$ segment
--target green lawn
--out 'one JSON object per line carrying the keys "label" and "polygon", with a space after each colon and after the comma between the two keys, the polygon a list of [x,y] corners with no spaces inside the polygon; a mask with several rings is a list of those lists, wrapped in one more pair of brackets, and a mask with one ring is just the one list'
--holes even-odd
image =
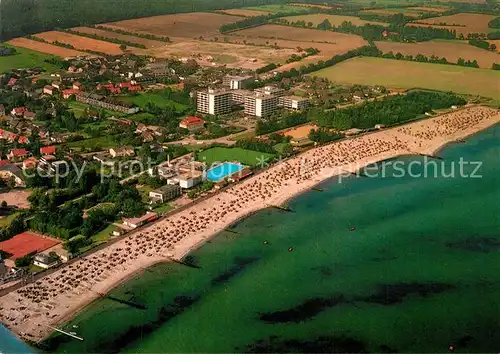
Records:
{"label": "green lawn", "polygon": [[111,234],[116,228],[117,227],[111,224],[104,229],[98,233],[92,236],[91,238],[94,244],[99,244],[105,242],[106,242],[110,239],[111,235]]}
{"label": "green lawn", "polygon": [[[103,109],[101,108],[92,106],[81,102],[73,101],[69,101],[68,104],[69,109],[74,112],[77,117],[81,116],[84,110],[88,109],[99,112]],[[104,110],[107,116],[123,117],[127,115],[120,112],[104,109],[106,110]]]}
{"label": "green lawn", "polygon": [[184,105],[179,103],[172,100],[165,98],[162,94],[149,92],[147,93],[140,93],[135,96],[121,96],[116,98],[126,102],[130,102],[135,104],[144,110],[148,102],[149,102],[161,108],[171,107],[173,106],[178,111],[182,111],[187,107]]}
{"label": "green lawn", "polygon": [[12,56],[0,56],[0,72],[5,72],[14,69],[24,68],[41,67],[50,72],[57,71],[59,68],[55,66],[44,61],[46,59],[53,58],[54,56],[49,55],[27,49],[19,47],[13,47],[17,50],[17,54]]}
{"label": "green lawn", "polygon": [[281,5],[278,4],[274,5],[267,5],[247,7],[245,9],[253,10],[258,11],[280,13],[292,14],[295,13],[305,13],[312,12],[314,8],[309,8],[305,7],[288,5]]}
{"label": "green lawn", "polygon": [[4,217],[0,217],[0,228],[6,227],[9,226],[12,221],[16,216],[20,214],[21,213],[15,212],[9,215]]}
{"label": "green lawn", "polygon": [[168,203],[165,203],[158,206],[153,209],[155,212],[160,214],[168,212],[173,209],[173,207],[172,205]]}
{"label": "green lawn", "polygon": [[209,166],[216,162],[233,161],[238,161],[244,165],[253,166],[259,165],[263,160],[269,160],[275,156],[271,154],[253,151],[240,148],[233,148],[215,147],[207,150],[202,151],[197,154],[199,161],[204,162]]}
{"label": "green lawn", "polygon": [[107,135],[103,136],[94,138],[71,142],[64,144],[71,148],[80,148],[85,147],[83,148],[101,149],[105,149],[118,146],[119,144],[113,138],[113,136]]}
{"label": "green lawn", "polygon": [[391,88],[401,88],[405,89],[416,88],[421,88],[445,91],[451,91],[461,94],[478,95],[495,99],[500,99],[499,83],[500,79],[500,71],[464,67],[452,65],[424,63],[369,57],[362,57],[349,60],[310,74],[314,76],[327,78],[335,83],[346,84],[375,85],[381,85]]}

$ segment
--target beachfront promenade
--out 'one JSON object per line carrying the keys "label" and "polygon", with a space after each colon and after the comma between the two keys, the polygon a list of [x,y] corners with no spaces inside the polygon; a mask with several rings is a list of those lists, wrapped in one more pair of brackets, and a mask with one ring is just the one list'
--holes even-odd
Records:
{"label": "beachfront promenade", "polygon": [[83,258],[38,280],[34,283],[0,297],[0,320],[19,336],[29,340],[39,340],[50,334],[50,328],[45,325],[57,326],[68,319],[85,306],[120,283],[155,263],[182,259],[186,254],[235,221],[269,205],[279,205],[300,193],[310,189],[320,182],[336,175],[345,175],[356,172],[359,168],[375,162],[402,155],[419,154],[431,155],[448,142],[460,139],[500,122],[499,111],[486,107],[473,106],[437,117],[342,141],[314,149],[276,165],[261,173],[180,212],[140,230],[105,248]]}

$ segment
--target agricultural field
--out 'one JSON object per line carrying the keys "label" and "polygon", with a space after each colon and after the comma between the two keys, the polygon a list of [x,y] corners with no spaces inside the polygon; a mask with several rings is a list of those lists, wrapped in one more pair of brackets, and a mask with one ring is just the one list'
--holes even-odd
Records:
{"label": "agricultural field", "polygon": [[244,9],[236,8],[238,9],[233,9],[221,10],[217,11],[218,13],[230,15],[234,16],[249,17],[261,16],[266,15],[271,13],[273,12],[268,11],[256,10]]}
{"label": "agricultural field", "polygon": [[265,153],[248,150],[240,148],[233,148],[215,147],[197,153],[197,157],[198,161],[205,162],[209,166],[216,162],[233,161],[238,161],[243,164],[250,166],[254,166],[258,165],[260,160],[261,161],[264,159],[270,159],[274,157],[272,154]]}
{"label": "agricultural field", "polygon": [[150,17],[127,20],[103,24],[105,27],[122,29],[127,31],[153,34],[173,38],[177,37],[184,38],[194,38],[214,36],[219,34],[218,30],[221,25],[235,22],[244,18],[242,17],[228,15],[217,13],[211,13],[196,12],[192,13],[186,13],[156,16]]}
{"label": "agricultural field", "polygon": [[68,57],[85,56],[89,54],[87,53],[78,51],[44,43],[20,37],[9,41],[8,43],[14,46],[28,49],[43,53],[57,56],[65,58]]}
{"label": "agricultural field", "polygon": [[413,11],[400,9],[390,8],[392,9],[374,9],[364,10],[359,13],[362,14],[369,14],[385,16],[391,16],[397,14],[404,13],[405,16],[414,18],[418,18],[421,16],[421,12],[417,11]]}
{"label": "agricultural field", "polygon": [[305,13],[311,12],[313,9],[308,7],[301,6],[285,5],[281,5],[277,4],[275,5],[267,5],[248,7],[244,9],[246,9],[260,11],[264,11],[270,13],[282,13],[286,14]]}
{"label": "agricultural field", "polygon": [[[174,57],[179,58],[192,56],[203,66],[212,66],[212,63],[225,64],[230,67],[249,69],[255,69],[271,63],[283,63],[293,54],[299,54],[296,49],[286,49],[277,50],[270,47],[263,47],[232,43],[237,42],[236,37],[226,36],[230,42],[224,42],[222,37],[218,37],[218,42],[213,39],[210,41],[185,40],[171,44],[163,48],[152,50],[151,54],[158,58],[170,58]],[[244,38],[239,38],[239,42],[243,43]]]}
{"label": "agricultural field", "polygon": [[418,6],[414,7],[409,7],[406,9],[419,12],[436,13],[442,13],[451,9],[451,7],[443,6],[438,7],[424,6]]}
{"label": "agricultural field", "polygon": [[17,54],[10,56],[4,56],[0,57],[0,73],[8,71],[12,69],[26,68],[41,67],[45,69],[46,71],[51,72],[57,71],[59,68],[51,64],[45,62],[44,60],[49,59],[54,57],[49,55],[36,51],[20,47],[15,47]]}
{"label": "agricultural field", "polygon": [[465,36],[470,33],[489,33],[491,29],[488,26],[488,22],[495,18],[495,15],[464,13],[457,14],[432,18],[415,21],[415,22],[408,25],[415,26],[427,27],[430,25],[436,28],[441,28],[451,30],[455,30],[457,34],[462,34]]}
{"label": "agricultural field", "polygon": [[144,45],[148,48],[153,48],[166,46],[165,42],[148,39],[135,36],[127,35],[99,29],[87,27],[76,27],[71,29],[83,33],[96,35],[107,38],[122,40]]}
{"label": "agricultural field", "polygon": [[[113,43],[97,40],[85,37],[78,36],[71,34],[63,32],[53,31],[37,33],[35,37],[41,38],[49,42],[53,42],[58,41],[58,42],[72,45],[75,48],[81,50],[89,50],[104,53],[111,55],[119,55],[125,53],[120,49],[120,45]],[[139,50],[140,49],[134,48],[135,49]]]}
{"label": "agricultural field", "polygon": [[233,33],[233,35],[254,38],[265,38],[273,40],[280,39],[285,40],[314,43],[327,43],[334,44],[346,51],[350,49],[365,45],[366,43],[361,37],[354,35],[311,29],[284,26],[280,25],[269,24],[261,26],[242,30]]}
{"label": "agricultural field", "polygon": [[456,63],[459,58],[462,58],[466,60],[477,60],[480,68],[491,69],[493,63],[500,63],[500,57],[498,53],[489,51],[470,45],[466,42],[454,41],[431,41],[416,43],[411,43],[389,42],[385,41],[383,42],[376,42],[376,46],[384,53],[387,53],[391,51],[395,54],[399,52],[404,55],[413,55],[414,57],[419,54],[429,57],[433,55],[440,58],[445,57],[449,62]]}
{"label": "agricultural field", "polygon": [[311,4],[307,3],[291,3],[288,5],[295,6],[310,8],[314,8],[330,10],[331,9],[340,8],[344,7],[341,5],[337,5],[333,4],[329,5]]}
{"label": "agricultural field", "polygon": [[324,77],[336,83],[343,84],[380,85],[390,88],[424,88],[445,91],[451,91],[462,94],[478,95],[496,99],[500,99],[499,83],[500,79],[500,71],[472,68],[450,65],[413,62],[369,57],[362,57],[349,60],[328,68],[310,74],[319,77]]}
{"label": "agricultural field", "polygon": [[389,25],[387,23],[363,20],[357,17],[353,16],[334,15],[324,14],[307,14],[305,15],[284,17],[282,18],[290,22],[303,21],[307,23],[311,22],[315,26],[321,23],[326,19],[334,26],[340,26],[344,22],[351,22],[353,25],[360,26],[367,24]]}

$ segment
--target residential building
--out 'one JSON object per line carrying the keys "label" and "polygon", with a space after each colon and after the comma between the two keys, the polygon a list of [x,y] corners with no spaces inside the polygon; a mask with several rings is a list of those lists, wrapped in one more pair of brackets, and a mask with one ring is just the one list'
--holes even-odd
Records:
{"label": "residential building", "polygon": [[204,123],[206,122],[202,119],[198,117],[190,116],[192,117],[188,117],[180,122],[179,127],[185,129],[189,130],[191,132],[200,130],[204,128]]}
{"label": "residential building", "polygon": [[193,187],[201,183],[202,181],[203,174],[201,172],[195,171],[192,171],[188,172],[184,172],[180,174],[175,178],[178,182],[180,187],[184,189],[188,189]]}
{"label": "residential building", "polygon": [[45,146],[40,148],[40,154],[45,155],[51,155],[55,154],[56,150],[56,147],[54,146]]}
{"label": "residential building", "polygon": [[8,82],[8,84],[6,84],[10,87],[13,87],[16,83],[19,80],[16,78],[11,78]]}
{"label": "residential building", "polygon": [[123,113],[128,114],[133,114],[138,112],[140,108],[130,103],[117,100],[110,97],[82,92],[76,93],[76,100],[90,105]]}
{"label": "residential building", "polygon": [[22,106],[20,107],[16,107],[12,109],[11,114],[14,116],[22,117],[27,110],[28,112],[28,109],[26,107]]}
{"label": "residential building", "polygon": [[79,91],[72,89],[67,89],[62,91],[62,95],[64,99],[68,99],[72,96],[77,94]]}
{"label": "residential building", "polygon": [[136,155],[135,154],[133,147],[126,146],[126,147],[115,148],[111,148],[109,151],[110,155],[114,158],[119,157],[132,156]]}
{"label": "residential building", "polygon": [[38,160],[34,157],[31,157],[23,161],[23,170],[32,169],[36,168],[38,164]]}
{"label": "residential building", "polygon": [[72,89],[76,91],[82,91],[83,89],[83,84],[77,81],[75,81],[72,86]]}
{"label": "residential building", "polygon": [[122,218],[123,224],[128,227],[134,229],[141,226],[146,224],[147,223],[155,220],[158,218],[158,214],[153,212],[146,212],[143,216],[135,218]]}
{"label": "residential building", "polygon": [[171,179],[177,175],[177,172],[175,168],[167,166],[159,166],[157,170],[158,172],[158,176],[162,179]]}
{"label": "residential building", "polygon": [[25,159],[26,158],[30,155],[28,151],[26,149],[22,148],[18,149],[14,149],[10,151],[7,155],[7,158],[12,161],[16,161]]}
{"label": "residential building", "polygon": [[231,93],[231,103],[234,105],[243,105],[245,101],[245,97],[253,94],[252,91],[246,90],[241,90],[237,89],[239,90],[232,90]]}
{"label": "residential building", "polygon": [[307,98],[296,96],[281,96],[283,97],[279,97],[278,104],[280,106],[281,106],[286,109],[293,110],[301,110],[306,109],[309,105],[309,99]]}
{"label": "residential building", "polygon": [[261,117],[265,117],[270,115],[277,110],[278,106],[278,97],[271,95],[253,94],[255,95],[246,96],[244,106],[244,113],[250,115]]}
{"label": "residential building", "polygon": [[172,185],[168,184],[166,185],[161,187],[157,189],[150,192],[149,195],[151,202],[156,203],[164,203],[177,197],[181,195],[181,187],[178,185]]}
{"label": "residential building", "polygon": [[206,91],[201,91],[197,93],[197,110],[202,113],[214,115],[226,114],[231,112],[231,92],[224,90],[214,90],[210,89]]}
{"label": "residential building", "polygon": [[44,269],[47,269],[52,268],[58,265],[60,261],[58,256],[55,254],[45,254],[41,253],[43,254],[38,254],[34,257],[33,264]]}
{"label": "residential building", "polygon": [[15,183],[15,187],[24,187],[25,185],[22,172],[20,168],[17,166],[13,164],[6,164],[0,166],[0,179],[4,180],[6,182],[10,180],[11,179],[13,179]]}
{"label": "residential building", "polygon": [[223,78],[223,85],[227,86],[232,90],[237,90],[242,89],[248,86],[248,84],[252,82],[255,79],[251,76],[234,76],[228,75]]}
{"label": "residential building", "polygon": [[54,83],[53,81],[51,85],[55,88],[59,90],[61,89],[62,85],[62,83],[58,81],[55,81]]}
{"label": "residential building", "polygon": [[43,92],[44,94],[53,95],[54,91],[56,90],[53,86],[47,85],[45,87],[44,85]]}
{"label": "residential building", "polygon": [[255,93],[263,95],[270,95],[278,97],[284,96],[286,93],[286,91],[275,86],[268,85],[260,88],[255,89]]}

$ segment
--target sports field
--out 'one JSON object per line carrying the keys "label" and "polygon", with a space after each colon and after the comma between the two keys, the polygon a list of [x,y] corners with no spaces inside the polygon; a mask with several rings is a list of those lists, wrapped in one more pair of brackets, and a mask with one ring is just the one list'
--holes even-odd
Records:
{"label": "sports field", "polygon": [[12,69],[26,68],[41,67],[50,72],[58,70],[57,67],[44,61],[46,59],[53,58],[53,56],[45,54],[39,52],[24,48],[19,47],[15,47],[17,54],[10,56],[0,56],[0,73],[8,71]]}
{"label": "sports field", "polygon": [[282,18],[290,22],[304,21],[307,23],[311,22],[315,26],[321,23],[325,20],[327,20],[334,26],[340,26],[344,22],[351,22],[353,25],[360,26],[367,24],[387,25],[387,23],[363,20],[357,17],[353,16],[334,15],[324,14],[305,14],[307,15],[293,16],[284,17]]}
{"label": "sports field", "polygon": [[387,53],[391,51],[395,54],[399,52],[404,55],[411,55],[415,57],[416,55],[421,54],[429,57],[433,55],[442,58],[442,57],[446,58],[449,62],[456,63],[459,58],[462,58],[466,60],[477,60],[480,68],[491,69],[493,63],[500,63],[500,57],[498,53],[485,50],[468,44],[469,43],[453,40],[455,41],[429,41],[417,43],[405,43],[384,41],[382,42],[376,42],[376,46],[384,53]]}
{"label": "sports field", "polygon": [[255,166],[260,164],[263,160],[268,160],[274,157],[272,154],[265,153],[248,150],[240,148],[234,148],[214,147],[201,152],[197,153],[197,157],[198,161],[205,162],[210,166],[215,163],[219,162],[232,161],[232,162],[237,161],[245,165],[251,166]]}
{"label": "sports field", "polygon": [[394,88],[423,88],[489,97],[500,100],[500,71],[470,68],[450,65],[424,63],[367,57],[353,59],[313,73],[311,75],[327,78],[334,82],[344,84],[379,85]]}

